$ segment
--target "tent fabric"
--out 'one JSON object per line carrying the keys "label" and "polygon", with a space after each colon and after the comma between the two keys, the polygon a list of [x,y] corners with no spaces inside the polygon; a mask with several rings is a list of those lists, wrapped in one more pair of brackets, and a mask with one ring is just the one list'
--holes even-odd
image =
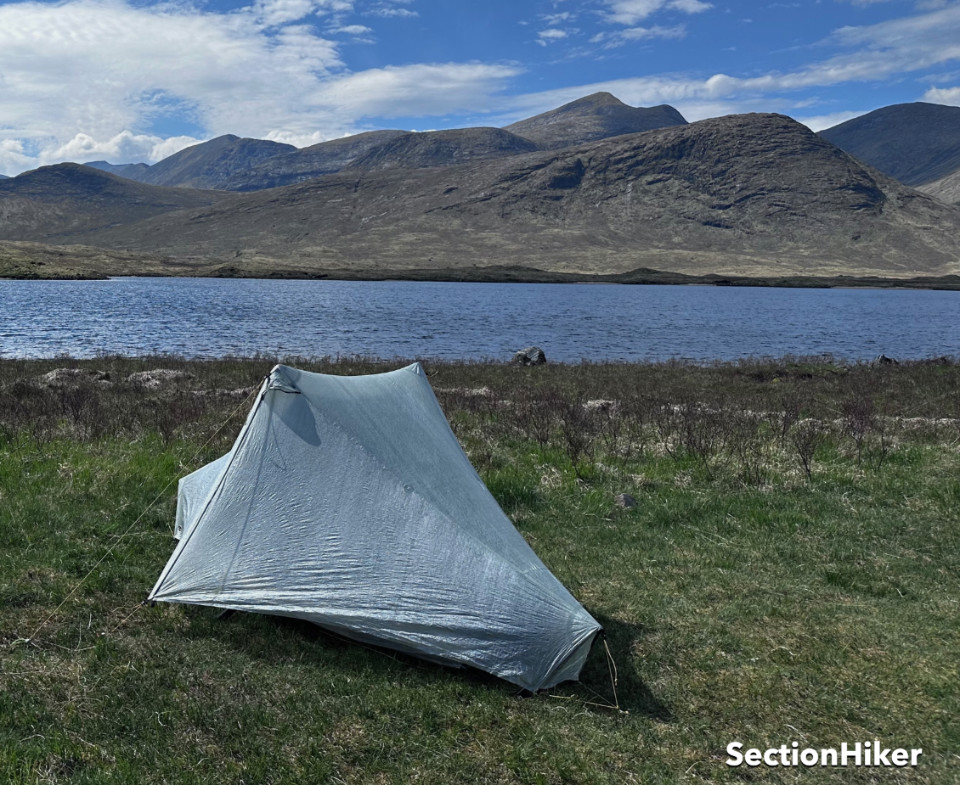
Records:
{"label": "tent fabric", "polygon": [[179,540],[183,535],[185,527],[195,521],[198,515],[200,506],[205,500],[211,487],[219,477],[230,457],[228,453],[179,480],[174,537]]}
{"label": "tent fabric", "polygon": [[577,677],[600,626],[545,567],[496,503],[453,435],[419,363],[390,373],[350,377],[314,374],[278,364],[265,382],[231,452],[180,480],[176,528],[181,537],[150,595],[151,600],[214,606],[304,619],[346,636],[452,665],[472,665],[534,692]]}

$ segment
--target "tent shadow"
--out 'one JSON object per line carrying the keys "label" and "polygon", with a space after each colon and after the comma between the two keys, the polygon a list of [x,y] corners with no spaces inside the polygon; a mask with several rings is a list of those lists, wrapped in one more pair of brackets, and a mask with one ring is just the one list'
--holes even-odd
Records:
{"label": "tent shadow", "polygon": [[[635,642],[649,633],[648,629],[640,625],[623,622],[600,614],[593,613],[594,617],[603,626],[607,645],[616,670],[616,698],[620,709],[661,722],[672,722],[673,715],[668,705],[661,701],[643,681],[638,674],[631,651]],[[614,705],[614,692],[611,675],[611,666],[603,640],[598,638],[594,643],[580,677],[580,687],[594,694],[598,701]],[[563,690],[570,694],[577,694],[578,684],[572,683]]]}
{"label": "tent shadow", "polygon": [[294,658],[298,663],[311,662],[318,667],[330,667],[355,674],[375,668],[391,674],[401,674],[408,678],[430,681],[437,679],[465,679],[473,684],[507,693],[518,693],[518,688],[492,675],[468,666],[458,668],[422,659],[386,648],[355,641],[304,620],[280,616],[240,612],[221,618],[219,610],[194,606],[190,612],[195,621],[194,634],[199,637],[212,637],[264,665],[279,665]]}
{"label": "tent shadow", "polygon": [[[244,613],[221,619],[213,609],[194,607],[190,614],[198,624],[190,626],[198,637],[213,637],[265,665],[276,665],[295,658],[298,662],[311,661],[319,667],[334,667],[343,672],[358,672],[376,668],[411,679],[427,681],[459,679],[481,688],[508,694],[531,695],[506,681],[472,667],[454,668],[376,646],[351,640],[306,621],[287,617]],[[644,627],[593,614],[604,627],[607,645],[616,664],[617,680],[616,696],[621,710],[663,722],[672,721],[672,713],[667,705],[658,699],[638,675],[630,653],[633,643],[648,632]],[[598,638],[594,643],[578,682],[569,682],[550,690],[550,694],[613,707],[614,699],[608,658],[602,640]]]}

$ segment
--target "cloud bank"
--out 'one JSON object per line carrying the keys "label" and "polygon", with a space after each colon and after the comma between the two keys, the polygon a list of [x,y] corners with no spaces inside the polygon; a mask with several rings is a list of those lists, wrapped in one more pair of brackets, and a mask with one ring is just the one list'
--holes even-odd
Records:
{"label": "cloud bank", "polygon": [[[70,0],[56,5],[33,2],[0,5],[0,172],[15,173],[32,166],[72,159],[144,160],[151,163],[201,139],[227,133],[307,144],[356,131],[368,116],[419,116],[477,109],[477,103],[496,94],[520,68],[478,63],[440,63],[387,67],[352,73],[345,68],[337,42],[324,37],[312,23],[323,17],[332,23],[354,6],[344,0],[260,0],[235,12],[215,13],[184,5],[135,6],[116,0]],[[380,3],[370,13],[394,15],[411,10],[395,3]],[[368,32],[368,27],[336,25],[342,33]]]}
{"label": "cloud bank", "polygon": [[[480,61],[417,62],[418,41],[404,25],[426,25],[414,0],[250,0],[248,5],[225,12],[179,0],[152,5],[114,0],[65,0],[59,3],[23,2],[0,4],[0,172],[7,174],[62,160],[156,161],[198,141],[226,133],[276,140],[302,146],[370,128],[478,124],[504,125],[603,89],[634,105],[674,104],[689,120],[744,111],[806,112],[806,123],[816,128],[855,116],[850,107],[822,99],[821,94],[839,86],[912,81],[921,100],[960,105],[960,2],[922,2],[909,16],[871,25],[845,26],[805,48],[809,60],[782,71],[657,73],[657,56],[631,60],[632,49],[681,46],[715,23],[723,9],[701,0],[563,0],[535,19],[539,32],[526,36],[527,47],[561,63],[565,49],[577,57],[622,58],[629,76],[602,80],[566,78],[562,85],[538,90],[544,71],[505,57]],[[351,70],[348,56],[362,49],[363,69]],[[377,49],[390,32],[394,49]]]}

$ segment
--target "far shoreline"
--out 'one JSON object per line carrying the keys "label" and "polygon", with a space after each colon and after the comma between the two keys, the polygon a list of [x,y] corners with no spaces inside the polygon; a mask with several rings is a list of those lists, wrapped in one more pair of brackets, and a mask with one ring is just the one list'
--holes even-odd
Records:
{"label": "far shoreline", "polygon": [[721,287],[851,289],[898,289],[960,291],[960,275],[889,278],[878,276],[748,276],[713,274],[693,275],[642,268],[623,273],[600,274],[556,272],[521,266],[495,266],[454,270],[433,268],[350,270],[341,268],[314,270],[282,268],[265,273],[230,265],[226,265],[206,270],[171,270],[169,274],[153,270],[143,271],[125,270],[108,273],[91,269],[44,269],[31,265],[31,269],[0,269],[0,280],[58,280],[89,281],[131,277],[151,278],[155,277],[284,280],[394,281],[453,283],[550,283],[652,285],[681,285]]}

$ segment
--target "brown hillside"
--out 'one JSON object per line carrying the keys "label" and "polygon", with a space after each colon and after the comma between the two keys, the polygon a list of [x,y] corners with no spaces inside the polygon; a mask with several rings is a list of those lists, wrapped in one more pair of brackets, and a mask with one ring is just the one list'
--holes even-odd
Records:
{"label": "brown hillside", "polygon": [[530,153],[442,168],[344,172],[280,189],[231,197],[201,210],[189,209],[74,235],[73,242],[176,256],[209,257],[262,268],[395,270],[417,268],[469,269],[473,266],[518,265],[556,271],[614,273],[644,267],[697,274],[782,275],[942,275],[960,272],[960,212],[869,169],[791,119],[776,115],[738,115],[606,140],[555,152]]}

